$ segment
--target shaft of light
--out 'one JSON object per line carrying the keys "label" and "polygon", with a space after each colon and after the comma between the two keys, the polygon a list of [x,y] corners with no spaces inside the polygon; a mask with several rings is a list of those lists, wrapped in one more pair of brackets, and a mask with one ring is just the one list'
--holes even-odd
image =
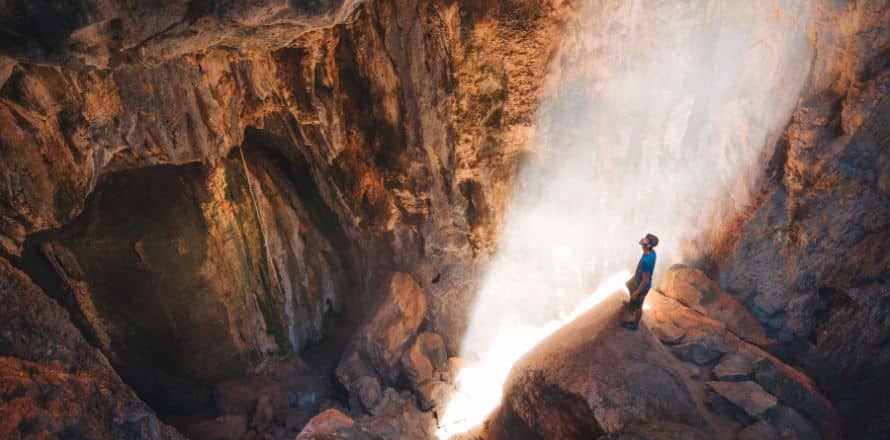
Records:
{"label": "shaft of light", "polygon": [[479,362],[462,369],[456,380],[457,393],[443,414],[437,434],[440,439],[445,439],[457,434],[466,432],[482,423],[487,416],[497,407],[501,400],[503,386],[513,364],[521,357],[542,340],[563,326],[599,304],[613,292],[624,289],[624,283],[631,275],[628,271],[622,270],[610,277],[597,288],[595,292],[586,298],[562,319],[550,321],[540,327],[519,324],[502,328],[494,338],[491,348]]}

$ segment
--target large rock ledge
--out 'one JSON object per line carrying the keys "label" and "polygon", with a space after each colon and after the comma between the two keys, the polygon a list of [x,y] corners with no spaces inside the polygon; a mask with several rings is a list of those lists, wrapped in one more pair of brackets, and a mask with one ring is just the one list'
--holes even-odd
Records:
{"label": "large rock ledge", "polygon": [[[766,431],[780,438],[835,439],[840,435],[836,409],[807,376],[748,340],[756,340],[771,349],[753,317],[697,269],[676,265],[664,277],[664,281],[647,299],[648,310],[638,331],[628,331],[619,325],[626,295],[616,292],[590,311],[551,335],[515,364],[506,385],[502,413],[514,413],[531,432],[543,438],[677,439],[746,438]],[[517,417],[495,417],[487,430],[491,437],[515,427],[498,426],[504,419],[516,423]]]}
{"label": "large rock ledge", "polygon": [[592,310],[547,338],[515,365],[505,386],[505,402],[531,429],[543,438],[583,439],[615,434],[655,421],[676,423],[675,428],[701,439],[713,437],[713,428],[709,427],[703,409],[697,406],[682,366],[644,325],[636,333],[619,326],[623,308],[623,294],[616,293]]}

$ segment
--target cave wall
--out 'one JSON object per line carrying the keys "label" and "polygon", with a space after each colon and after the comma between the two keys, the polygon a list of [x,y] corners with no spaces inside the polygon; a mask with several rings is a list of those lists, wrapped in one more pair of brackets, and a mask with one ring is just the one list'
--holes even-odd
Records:
{"label": "cave wall", "polygon": [[[519,158],[529,150],[535,109],[544,90],[546,68],[555,54],[571,2],[524,0],[497,1],[382,0],[314,2],[305,7],[284,1],[266,6],[196,2],[13,2],[0,16],[0,249],[26,269],[30,257],[44,266],[29,275],[40,279],[47,294],[66,307],[83,334],[119,367],[144,357],[129,345],[154,338],[176,338],[187,383],[198,383],[198,402],[205,382],[243,372],[272,355],[298,351],[320,337],[326,307],[360,316],[375,303],[374,288],[394,270],[410,273],[430,298],[424,328],[442,333],[452,354],[465,327],[476,278],[493,250]],[[723,224],[707,263],[724,288],[739,297],[834,399],[856,400],[841,391],[871,389],[877,397],[888,388],[876,381],[886,364],[888,185],[890,178],[886,125],[888,10],[883,1],[822,2],[809,38],[815,49],[808,83],[792,119],[767,163],[760,190],[747,210]],[[140,299],[125,307],[150,313],[133,322],[115,312],[125,298]],[[119,222],[126,207],[146,212],[126,228]],[[103,205],[103,191],[132,197]],[[4,354],[39,363],[47,361],[26,352]],[[68,321],[65,313],[34,319]],[[180,270],[160,271],[173,260]],[[23,331],[4,322],[3,331]]]}
{"label": "cave wall", "polygon": [[288,161],[309,163],[304,168],[344,237],[354,243],[359,254],[353,268],[363,293],[391,268],[413,273],[434,296],[431,327],[446,334],[459,334],[474,275],[475,257],[491,251],[497,220],[505,204],[517,154],[525,147],[538,87],[555,46],[560,14],[565,12],[558,2],[516,2],[374,2],[361,5],[344,24],[306,32],[284,46],[268,50],[204,47],[185,55],[83,69],[16,62],[2,88],[2,166],[8,183],[2,195],[1,240],[7,253],[16,255],[28,234],[69,223],[83,208],[84,200],[104,173],[159,164],[212,163],[245,141],[245,132],[261,140]]}
{"label": "cave wall", "polygon": [[726,219],[713,246],[712,270],[723,287],[732,292],[751,309],[771,335],[782,344],[784,356],[803,367],[837,403],[852,438],[886,433],[887,393],[890,386],[885,378],[890,354],[887,312],[890,301],[890,190],[890,135],[888,131],[890,78],[890,12],[885,1],[860,1],[821,5],[810,36],[814,49],[808,82],[789,123],[764,166],[758,191],[750,206],[738,215]]}
{"label": "cave wall", "polygon": [[323,315],[340,310],[349,283],[344,259],[313,223],[280,165],[253,149],[249,155],[255,164],[252,172],[237,153],[210,166],[195,164],[177,166],[167,165],[125,171],[104,175],[81,215],[63,228],[34,236],[20,264],[61,303],[68,305],[80,326],[142,397],[163,413],[193,413],[211,404],[211,385],[242,375],[274,356],[297,353],[321,337]]}
{"label": "cave wall", "polygon": [[168,439],[182,438],[175,430],[158,421],[153,412],[120,378],[101,351],[90,345],[69,320],[67,312],[47,296],[22,272],[12,266],[6,259],[0,258],[0,320],[0,396],[2,420],[0,424],[0,436],[7,438],[44,438],[51,436],[85,438],[135,438]]}
{"label": "cave wall", "polygon": [[[286,3],[271,12],[247,6],[171,9],[119,4],[16,5],[3,16],[4,39],[0,89],[0,161],[0,242],[3,254],[38,282],[46,293],[69,311],[70,319],[142,397],[163,413],[180,414],[207,408],[213,383],[261,368],[266,361],[299,352],[322,337],[325,315],[332,312],[346,315],[345,326],[355,326],[375,303],[377,288],[393,270],[409,273],[430,297],[424,328],[441,333],[454,353],[470,307],[477,270],[494,248],[494,236],[519,155],[526,147],[536,100],[567,6],[560,2],[377,1],[325,3],[318,17]],[[57,29],[28,28],[28,22],[58,22]]]}

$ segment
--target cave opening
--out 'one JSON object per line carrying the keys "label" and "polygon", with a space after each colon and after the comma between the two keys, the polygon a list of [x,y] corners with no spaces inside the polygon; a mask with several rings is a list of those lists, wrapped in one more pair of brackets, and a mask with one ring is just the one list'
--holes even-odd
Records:
{"label": "cave opening", "polygon": [[[274,403],[293,409],[289,429],[299,429],[323,401],[346,403],[345,391],[334,378],[334,369],[356,325],[360,310],[349,289],[354,289],[351,255],[336,218],[318,194],[305,160],[285,157],[273,149],[255,146],[269,138],[250,134],[243,161],[238,148],[217,164],[164,165],[120,171],[103,175],[86,202],[82,213],[63,227],[29,235],[20,258],[12,261],[67,311],[82,334],[107,357],[122,379],[166,422],[199,439],[213,436],[194,427],[227,413],[255,413],[257,401],[236,404],[242,392],[231,391],[249,383],[267,395],[287,394]],[[287,279],[282,269],[301,274],[298,283]],[[259,218],[256,202],[262,206],[273,218]],[[287,288],[292,301],[283,299]]]}

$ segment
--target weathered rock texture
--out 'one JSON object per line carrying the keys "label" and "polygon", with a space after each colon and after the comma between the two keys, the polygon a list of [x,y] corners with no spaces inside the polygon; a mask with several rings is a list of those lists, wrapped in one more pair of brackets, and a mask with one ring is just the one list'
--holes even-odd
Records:
{"label": "weathered rock texture", "polygon": [[634,333],[618,325],[623,316],[623,295],[615,294],[586,314],[551,335],[515,364],[505,386],[505,405],[509,405],[531,430],[543,438],[584,439],[618,434],[656,421],[676,424],[691,438],[710,438],[715,434],[693,396],[681,365],[644,326]]}
{"label": "weathered rock texture", "polygon": [[[783,433],[786,438],[839,438],[839,426],[835,408],[806,375],[738,336],[733,326],[740,319],[754,318],[744,309],[726,321],[711,317],[699,307],[684,305],[673,297],[708,297],[714,282],[688,268],[676,266],[647,301],[649,308],[638,331],[628,331],[618,324],[625,314],[622,294],[614,294],[593,309],[548,337],[515,364],[505,385],[505,399],[499,415],[494,417],[484,431],[486,438],[497,438],[511,414],[540,438],[614,438],[618,439],[707,438],[734,438],[737,433],[751,426]],[[667,327],[681,329],[684,335],[668,343],[659,341],[654,334]],[[675,281],[683,279],[698,279],[696,288]],[[738,375],[726,375],[727,363],[733,364]],[[693,353],[712,353],[702,359]],[[691,347],[684,352],[677,347]]]}
{"label": "weathered rock texture", "polygon": [[[375,310],[379,288],[391,271],[405,272],[426,292],[426,304],[412,325],[439,332],[454,353],[465,324],[477,266],[493,248],[496,223],[504,207],[519,153],[525,147],[546,66],[555,50],[566,5],[559,1],[380,1],[267,2],[262,7],[250,2],[12,2],[0,15],[0,249],[68,310],[74,323],[146,400],[173,415],[214,408],[212,386],[307,348],[323,335],[326,318],[337,319],[343,333],[350,332]],[[380,359],[381,394],[400,372],[401,347]],[[218,422],[240,430],[241,419],[234,415]],[[345,340],[327,348],[336,353],[345,347]],[[219,425],[204,425],[207,436]]]}
{"label": "weathered rock texture", "polygon": [[[0,427],[11,433],[32,429],[88,436],[172,435],[118,378],[105,359],[147,400],[166,403],[165,412],[187,413],[216,406],[213,388],[317,342],[334,318],[346,333],[375,321],[391,273],[405,273],[427,299],[385,339],[362,332],[361,364],[370,371],[344,380],[368,411],[377,419],[358,421],[366,432],[429,435],[428,412],[415,427],[394,422],[400,412],[417,415],[414,397],[392,389],[400,375],[430,398],[440,384],[428,382],[425,363],[412,339],[419,330],[442,334],[445,354],[457,352],[479,270],[494,247],[519,158],[526,151],[547,69],[575,2],[552,0],[347,0],[248,2],[21,1],[10,1],[0,13],[0,251],[43,287],[44,293],[3,260],[3,272],[29,293],[5,289],[2,306],[45,308],[49,312],[4,318],[4,389],[26,391]],[[794,64],[795,72],[809,65],[808,80],[791,121],[765,161],[765,178],[749,209],[716,228],[718,238],[704,264],[721,288],[697,274],[681,281],[699,293],[664,288],[681,313],[656,331],[665,348],[651,335],[641,333],[639,345],[658,349],[647,362],[675,362],[670,353],[706,368],[749,346],[752,366],[726,365],[718,380],[752,380],[780,401],[766,417],[773,428],[804,432],[810,423],[831,434],[833,409],[818,387],[837,403],[851,437],[886,433],[888,351],[887,338],[890,170],[888,115],[890,8],[881,0],[818,3],[808,37],[813,62]],[[245,414],[216,414],[202,429],[250,430],[267,424],[268,406],[257,397]],[[700,429],[662,421],[626,428],[626,438]],[[84,405],[45,408],[47,383],[60,384],[61,401]],[[616,431],[617,416],[579,427],[580,432]],[[817,383],[767,353],[774,348],[766,336],[780,340],[776,354],[801,366]],[[272,420],[304,417],[272,406]],[[47,423],[40,410],[70,414]],[[603,60],[591,58],[576,68],[594,67]],[[692,117],[708,118],[707,106],[699,107]],[[19,341],[38,336],[44,343],[21,345]],[[519,415],[525,420],[537,409],[527,406]],[[330,348],[338,353],[348,345],[342,340]],[[69,311],[65,315],[45,294]]]}
{"label": "weathered rock texture", "polygon": [[[752,313],[743,308],[725,316],[723,311],[735,308],[738,303],[727,295],[718,295],[713,282],[699,270],[681,266],[673,266],[665,276],[662,283],[646,298],[651,311],[647,313],[644,322],[657,333],[669,328],[682,335],[666,344],[677,358],[686,362],[692,379],[698,384],[695,396],[714,414],[727,416],[733,420],[722,420],[718,416],[714,422],[724,433],[741,429],[737,424],[745,425],[764,420],[777,430],[787,429],[799,438],[839,438],[840,430],[836,409],[810,377],[763,349],[774,349],[773,343],[762,348],[750,342],[749,335],[757,331],[752,327],[740,332],[739,323],[756,321]],[[710,298],[705,301],[692,301],[691,298]]]}
{"label": "weathered rock texture", "polygon": [[[491,250],[495,225],[506,200],[518,153],[524,146],[547,61],[556,48],[560,9],[550,2],[377,2],[362,4],[345,24],[293,34],[289,41],[265,40],[261,47],[226,44],[225,38],[207,39],[200,31],[189,51],[176,54],[146,49],[152,62],[122,61],[105,68],[71,68],[64,60],[80,57],[77,44],[53,46],[55,65],[33,64],[26,58],[18,59],[3,87],[0,106],[2,170],[7,182],[0,196],[0,240],[8,254],[20,254],[26,236],[71,222],[103,173],[148,166],[200,162],[213,166],[240,145],[272,155],[282,164],[301,203],[311,205],[309,218],[297,216],[302,225],[314,219],[330,241],[343,237],[342,247],[354,249],[351,290],[367,308],[374,303],[370,293],[391,268],[412,273],[433,295],[430,327],[450,336],[461,332],[477,255]],[[186,29],[247,12],[196,11],[183,25]],[[149,40],[159,48],[179,43],[177,26]],[[294,220],[276,218],[282,231],[264,227],[263,236],[288,236]],[[121,19],[122,30],[106,46],[140,32]],[[120,15],[159,16],[162,12],[131,7]],[[88,5],[70,6],[67,16],[90,16]],[[299,12],[283,7],[281,21]],[[182,18],[166,17],[167,27]],[[264,221],[283,216],[268,212]],[[446,338],[455,350],[457,337]]]}
{"label": "weathered rock texture", "polygon": [[0,258],[0,438],[136,438],[169,439],[182,438],[176,431],[159,421],[152,410],[121,380],[102,353],[88,344],[69,320],[67,313],[44,293],[22,272],[12,267],[6,259]]}
{"label": "weathered rock texture", "polygon": [[890,348],[887,344],[890,267],[890,133],[886,122],[890,116],[890,67],[887,55],[890,45],[890,10],[883,1],[858,1],[839,4],[825,4],[818,12],[810,39],[815,49],[807,86],[764,174],[761,190],[747,211],[726,221],[712,257],[719,284],[751,309],[770,334],[783,344],[783,355],[802,366],[837,401],[848,424],[847,437],[887,436],[889,408],[886,397],[890,387],[885,372],[890,366]]}

